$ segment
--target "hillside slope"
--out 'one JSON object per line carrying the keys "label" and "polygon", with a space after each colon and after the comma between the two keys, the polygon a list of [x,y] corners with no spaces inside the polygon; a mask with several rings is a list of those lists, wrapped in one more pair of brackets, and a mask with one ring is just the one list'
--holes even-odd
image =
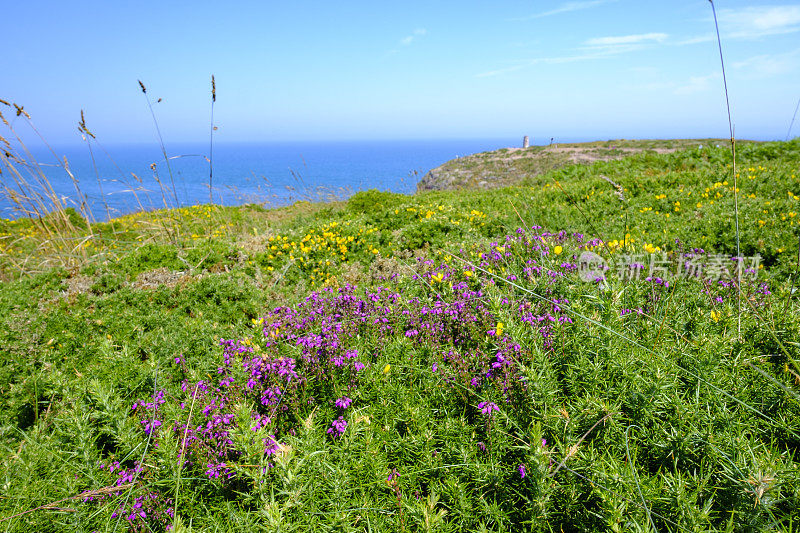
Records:
{"label": "hillside slope", "polygon": [[451,160],[429,171],[420,181],[417,187],[417,191],[436,190],[465,189],[469,188],[492,189],[516,184],[524,179],[573,164],[590,164],[600,161],[606,161],[619,159],[643,152],[668,153],[683,149],[705,146],[724,146],[729,141],[722,139],[633,140],[624,139],[583,143],[554,144],[547,146],[531,146],[527,149],[519,148],[507,148],[475,154]]}
{"label": "hillside slope", "polygon": [[[412,196],[365,190],[342,202],[281,208],[201,206],[132,215],[90,227],[45,220],[0,221],[0,445],[0,523],[5,531],[188,531],[294,531],[795,531],[800,515],[800,306],[796,289],[800,194],[800,139],[791,142],[747,145],[737,152],[739,179],[735,186],[725,147],[641,153],[619,160],[566,167],[496,190],[432,191]],[[733,212],[738,201],[741,253],[747,260],[740,291],[729,276],[736,247]],[[611,268],[592,280],[581,275],[584,253],[600,256]]]}

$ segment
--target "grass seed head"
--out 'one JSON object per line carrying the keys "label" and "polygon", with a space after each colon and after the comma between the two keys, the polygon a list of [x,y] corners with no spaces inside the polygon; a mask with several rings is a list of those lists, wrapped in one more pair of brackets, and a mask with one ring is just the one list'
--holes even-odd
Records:
{"label": "grass seed head", "polygon": [[24,106],[21,106],[15,103],[13,103],[14,108],[15,106],[16,112],[16,116],[24,115],[25,117],[29,119],[31,118],[29,114],[25,111],[24,110]]}
{"label": "grass seed head", "polygon": [[81,119],[79,122],[79,128],[78,126],[79,131],[86,134],[91,137],[91,138],[96,139],[95,135],[90,131],[88,129],[86,126],[84,112],[81,108],[80,115],[81,115]]}

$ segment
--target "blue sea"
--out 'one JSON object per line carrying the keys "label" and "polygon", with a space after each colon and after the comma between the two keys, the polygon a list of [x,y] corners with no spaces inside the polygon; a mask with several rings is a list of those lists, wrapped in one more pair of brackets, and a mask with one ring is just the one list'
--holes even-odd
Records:
{"label": "blue sea", "polygon": [[[268,207],[286,205],[298,200],[314,200],[343,199],[360,190],[374,189],[411,194],[425,173],[451,159],[479,152],[520,145],[521,139],[472,139],[468,140],[302,142],[248,143],[216,143],[213,147],[213,180],[210,193],[214,203],[229,205],[260,203]],[[79,208],[80,201],[74,184],[60,162],[65,158],[81,192],[86,197],[89,210],[98,221],[145,209],[202,204],[209,202],[209,148],[207,144],[166,144],[169,168],[158,144],[92,146],[91,153],[88,146],[54,147],[55,154],[43,149],[33,150],[35,160],[54,190],[68,206]],[[6,196],[0,199],[0,218],[17,218],[21,216]],[[4,168],[0,178],[9,186],[9,174]],[[37,181],[31,173],[24,177],[32,184]]]}

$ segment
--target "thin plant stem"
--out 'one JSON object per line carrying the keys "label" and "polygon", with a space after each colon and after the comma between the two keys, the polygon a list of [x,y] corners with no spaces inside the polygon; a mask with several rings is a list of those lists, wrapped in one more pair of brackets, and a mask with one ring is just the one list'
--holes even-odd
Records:
{"label": "thin plant stem", "polygon": [[[564,469],[576,476],[605,491],[616,496],[633,505],[640,506],[636,501],[632,500],[597,482],[565,466]],[[672,520],[654,511],[647,513],[651,513],[664,521],[685,531],[692,531],[687,528]]]}
{"label": "thin plant stem", "polygon": [[636,484],[637,490],[642,501],[643,508],[645,509],[650,527],[655,531],[657,530],[654,524],[653,525],[651,514],[644,497],[642,493],[636,470],[631,457],[628,439],[628,434],[631,427],[640,427],[635,425],[629,425],[626,429],[624,436],[625,438],[626,455]]}
{"label": "thin plant stem", "polygon": [[[143,463],[148,451],[154,431],[153,425],[156,417],[156,409],[154,406],[152,417],[150,421],[150,429],[141,458],[140,463]],[[130,488],[126,491],[126,495],[122,507],[126,505],[135,487],[136,482],[138,481],[140,472],[136,472],[134,477],[130,484]],[[158,388],[158,365],[156,365],[153,382],[153,394],[154,398]],[[114,533],[118,529],[123,513],[118,513],[114,528]]]}
{"label": "thin plant stem", "polygon": [[90,490],[52,502],[6,517],[0,518],[0,522],[4,522],[36,511],[45,509],[62,511],[66,510],[56,506],[64,502],[96,496],[102,496],[115,493],[114,492],[126,490],[132,487],[134,483],[130,483],[117,486],[109,486],[94,490]]}
{"label": "thin plant stem", "polygon": [[178,512],[178,501],[182,469],[184,462],[184,456],[189,427],[191,423],[196,397],[200,382],[198,382],[193,393],[192,400],[188,417],[182,441],[181,450],[179,457],[179,463],[176,484],[175,496],[173,508],[173,515],[177,520]]}
{"label": "thin plant stem", "polygon": [[597,426],[604,422],[614,414],[613,412],[607,414],[599,420],[588,430],[582,435],[574,445],[570,447],[562,461],[557,466],[554,471],[549,474],[549,477],[554,477],[562,467],[565,467],[567,461],[576,454],[580,445]]}
{"label": "thin plant stem", "polygon": [[794,290],[797,276],[800,271],[800,237],[798,237],[798,251],[797,260],[794,272],[791,275],[791,283],[784,307],[783,314],[785,316],[788,309],[789,303],[792,297]]}
{"label": "thin plant stem", "polygon": [[216,91],[214,74],[211,78],[212,88],[211,119],[210,128],[209,164],[209,203],[213,205],[213,135],[215,127],[214,124],[214,106],[216,99]]}
{"label": "thin plant stem", "polygon": [[146,92],[146,88],[142,82],[138,81],[140,87],[145,98],[153,119],[163,156],[166,163],[171,182],[173,194],[175,202],[175,207],[179,207],[179,203],[173,175],[166,150],[157,120],[153,108],[152,103]]}
{"label": "thin plant stem", "polygon": [[732,158],[732,168],[734,184],[735,223],[736,237],[737,279],[737,324],[739,338],[741,335],[741,291],[742,261],[740,249],[739,211],[738,206],[738,180],[736,168],[736,159],[734,127],[732,123],[728,89],[718,23],[714,4],[713,0],[709,0],[712,10],[715,26],[720,58],[729,127]]}
{"label": "thin plant stem", "polygon": [[106,199],[95,158],[91,145],[90,139],[85,137],[85,141],[86,141],[93,167],[100,194],[101,200],[104,206],[107,218],[107,221],[111,221],[112,218],[108,204]]}
{"label": "thin plant stem", "polygon": [[800,98],[799,98],[791,121],[786,135],[785,141],[789,141],[790,134],[798,112],[798,109],[800,109]]}
{"label": "thin plant stem", "polygon": [[[107,157],[117,170],[120,175],[120,182],[129,187],[130,191],[134,196],[137,205],[140,212],[147,211],[139,198],[136,187],[129,182],[124,173],[111,155],[95,137],[94,139],[95,143]],[[132,173],[132,176],[138,181],[138,177]],[[138,190],[143,190],[141,187]],[[126,210],[127,208],[127,202],[126,204]]]}

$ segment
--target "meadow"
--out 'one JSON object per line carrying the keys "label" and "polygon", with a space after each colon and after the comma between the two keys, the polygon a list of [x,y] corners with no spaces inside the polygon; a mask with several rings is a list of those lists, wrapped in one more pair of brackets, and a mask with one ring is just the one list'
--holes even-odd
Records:
{"label": "meadow", "polygon": [[[70,208],[39,217],[0,221],[0,336],[3,358],[0,374],[0,528],[6,531],[795,531],[800,517],[800,312],[796,291],[800,229],[800,140],[737,145],[735,175],[728,146],[682,147],[672,154],[647,151],[617,160],[569,165],[524,178],[514,186],[491,190],[436,191],[407,195],[365,190],[345,200],[282,207],[202,205],[143,212],[97,224]],[[588,251],[605,262],[586,276]]]}

